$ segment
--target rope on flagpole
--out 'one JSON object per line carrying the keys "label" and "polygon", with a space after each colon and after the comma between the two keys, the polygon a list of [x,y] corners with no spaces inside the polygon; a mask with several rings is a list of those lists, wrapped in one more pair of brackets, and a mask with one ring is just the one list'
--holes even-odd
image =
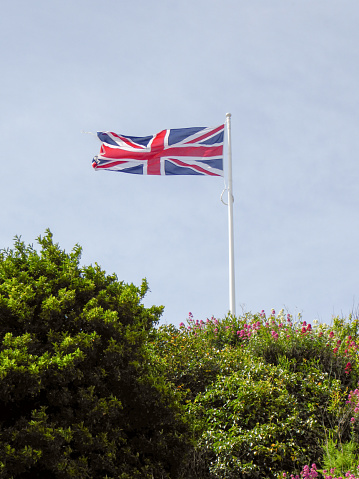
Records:
{"label": "rope on flagpole", "polygon": [[225,178],[223,175],[224,188],[220,196],[220,199],[222,203],[226,206],[229,204],[227,203],[223,200],[223,196],[224,194],[228,189]]}
{"label": "rope on flagpole", "polygon": [[[223,199],[223,196],[228,189],[227,185],[226,184],[224,180],[225,186],[220,196],[221,202],[226,206],[228,206],[228,202],[227,204]],[[234,204],[234,197],[232,193],[232,201]]]}
{"label": "rope on flagpole", "polygon": [[101,140],[99,139],[97,134],[92,132],[82,131],[80,132],[83,134],[88,134],[93,136],[97,138],[96,139],[100,141],[101,143]]}

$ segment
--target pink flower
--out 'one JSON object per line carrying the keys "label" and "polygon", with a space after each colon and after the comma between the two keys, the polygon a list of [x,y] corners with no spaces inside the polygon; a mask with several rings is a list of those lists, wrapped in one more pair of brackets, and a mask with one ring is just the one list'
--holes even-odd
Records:
{"label": "pink flower", "polygon": [[185,325],[182,321],[179,325],[180,329],[181,328],[185,327]]}
{"label": "pink flower", "polygon": [[271,333],[274,340],[277,340],[278,338],[278,333],[277,333],[274,331],[271,332]]}
{"label": "pink flower", "polygon": [[334,337],[334,333],[332,330],[329,334],[329,337],[332,338]]}
{"label": "pink flower", "polygon": [[333,350],[334,353],[337,353],[338,351],[338,347],[335,347]]}
{"label": "pink flower", "polygon": [[352,368],[352,366],[350,362],[348,362],[345,368],[345,373],[348,374],[349,374]]}

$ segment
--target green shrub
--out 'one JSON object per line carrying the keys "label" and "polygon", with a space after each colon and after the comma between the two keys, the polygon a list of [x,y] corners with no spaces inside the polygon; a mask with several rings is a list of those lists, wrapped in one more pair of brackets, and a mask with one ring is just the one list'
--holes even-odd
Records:
{"label": "green shrub", "polygon": [[2,251],[0,255],[0,478],[117,478],[124,479],[177,477],[180,464],[179,458],[184,457],[189,445],[189,431],[183,407],[179,405],[174,392],[151,365],[145,348],[149,332],[160,317],[162,309],[155,307],[147,309],[140,303],[148,287],[145,280],[140,288],[119,282],[115,275],[107,275],[98,265],[83,267],[79,265],[81,250],[77,245],[69,255],[52,242],[52,234],[48,231],[44,237],[38,239],[41,249],[40,253],[17,239],[13,250]]}
{"label": "green shrub", "polygon": [[323,459],[321,464],[323,469],[328,471],[332,469],[335,469],[336,474],[344,475],[349,471],[353,473],[357,472],[357,466],[359,463],[358,444],[352,440],[341,444],[334,436],[333,434],[329,434],[323,447],[324,451]]}
{"label": "green shrub", "polygon": [[274,478],[283,471],[299,474],[303,464],[321,461],[323,454],[322,444],[328,431],[335,431],[344,442],[351,439],[350,418],[347,413],[337,415],[345,400],[345,395],[356,382],[358,373],[357,346],[358,323],[355,319],[348,323],[336,318],[332,327],[316,323],[312,326],[281,312],[277,316],[274,312],[268,317],[263,313],[254,315],[247,313],[237,318],[229,316],[220,321],[215,318],[204,321],[194,320],[190,315],[187,326],[182,323],[178,329],[173,326],[162,326],[156,331],[151,346],[153,363],[161,366],[164,373],[175,389],[183,392],[182,399],[195,426],[196,445],[182,473],[186,479],[207,479],[247,477]]}

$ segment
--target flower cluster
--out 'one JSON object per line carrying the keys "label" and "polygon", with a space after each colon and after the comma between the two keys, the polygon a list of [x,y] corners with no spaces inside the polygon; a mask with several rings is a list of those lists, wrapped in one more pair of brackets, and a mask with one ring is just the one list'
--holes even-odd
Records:
{"label": "flower cluster", "polygon": [[[344,479],[343,476],[336,476],[336,471],[335,473],[336,468],[331,468],[328,475],[328,471],[326,470],[323,471],[324,475],[324,479]],[[344,477],[350,479],[359,479],[356,475],[350,472],[346,472]],[[359,465],[358,464],[357,469],[359,469]]]}
{"label": "flower cluster", "polygon": [[[289,477],[291,479],[314,479],[318,478],[318,474],[316,466],[317,465],[313,463],[311,467],[309,465],[305,465],[300,475],[295,475],[295,477],[292,473]],[[282,473],[282,478],[285,479],[288,477],[286,473]]]}
{"label": "flower cluster", "polygon": [[[358,421],[359,415],[359,390],[355,389],[354,391],[350,391],[349,396],[348,394],[348,399],[346,403],[351,405],[353,416],[351,419],[351,423],[353,424]],[[359,387],[359,383],[358,381],[358,385]]]}
{"label": "flower cluster", "polygon": [[[282,474],[281,479],[315,479],[319,477],[317,470],[316,464],[312,464],[312,466],[306,465],[304,466],[300,475],[294,475],[292,474],[289,476],[285,473]],[[344,476],[336,476],[336,468],[331,468],[329,472],[327,470],[323,470],[324,479],[345,479],[343,478],[352,479],[359,479],[357,475],[350,472],[346,472]],[[356,468],[359,469],[359,464]]]}
{"label": "flower cluster", "polygon": [[354,365],[357,361],[359,347],[350,334],[346,336],[340,328],[340,324],[335,323],[341,320],[335,318],[332,328],[325,324],[319,324],[318,320],[313,320],[313,326],[302,320],[300,312],[296,319],[290,314],[285,314],[282,308],[277,315],[273,308],[268,317],[263,309],[260,313],[253,315],[248,313],[241,318],[230,316],[220,321],[213,316],[204,320],[195,320],[192,313],[188,314],[187,326],[182,321],[179,326],[182,334],[191,335],[206,335],[207,338],[211,337],[213,342],[220,346],[229,343],[233,345],[238,341],[244,345],[249,342],[254,344],[265,339],[275,342],[293,342],[301,341],[305,343],[310,342],[314,345],[316,341],[325,346],[333,352],[333,358],[347,358],[347,362],[342,367],[342,372],[348,375],[352,373]]}

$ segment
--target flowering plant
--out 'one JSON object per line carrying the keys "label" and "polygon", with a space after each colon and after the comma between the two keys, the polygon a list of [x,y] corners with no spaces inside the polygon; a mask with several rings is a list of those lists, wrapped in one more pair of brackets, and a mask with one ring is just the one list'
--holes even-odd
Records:
{"label": "flowering plant", "polygon": [[[312,479],[324,473],[314,465],[321,463],[327,431],[334,431],[344,443],[349,441],[359,412],[358,392],[355,388],[359,370],[357,356],[358,321],[350,318],[349,323],[336,317],[330,327],[315,320],[311,323],[302,320],[301,315],[295,316],[272,310],[268,316],[263,310],[259,314],[246,313],[238,317],[229,316],[220,320],[213,317],[198,321],[192,314],[177,329],[172,325],[159,327],[153,343],[153,360],[162,364],[168,379],[182,396],[182,401],[186,405],[189,419],[194,425],[195,448],[183,477],[217,479],[235,477],[245,474],[249,477],[272,478],[279,477]],[[355,407],[345,404],[344,393],[352,390],[350,399]]]}

